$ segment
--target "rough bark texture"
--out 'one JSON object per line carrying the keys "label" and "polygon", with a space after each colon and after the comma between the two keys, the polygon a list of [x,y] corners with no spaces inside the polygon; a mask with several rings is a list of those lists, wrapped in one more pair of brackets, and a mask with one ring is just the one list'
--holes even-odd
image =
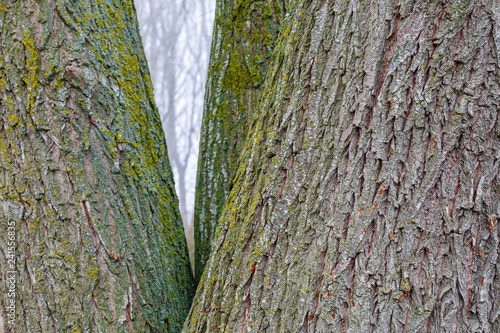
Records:
{"label": "rough bark texture", "polygon": [[277,56],[264,85],[262,104],[249,131],[231,194],[221,217],[209,259],[184,330],[190,332],[500,332],[500,191],[499,176],[500,164],[499,87],[500,9],[498,1],[411,1],[298,0],[292,2],[275,50]]}
{"label": "rough bark texture", "polygon": [[[188,256],[160,119],[154,103],[152,89],[132,1],[3,1],[1,5],[0,66],[1,127],[0,138],[0,198],[3,208],[0,212],[0,294],[5,295],[5,280],[1,277],[7,270],[7,223],[14,223],[17,231],[17,325],[14,332],[179,332],[189,308],[194,291]],[[8,297],[0,300],[4,315]]]}
{"label": "rough bark texture", "polygon": [[194,224],[195,228],[195,279],[199,281],[209,255],[211,242],[219,219],[230,190],[230,185],[237,168],[237,163],[247,132],[249,120],[252,119],[259,100],[269,64],[273,62],[271,57],[280,28],[280,23],[284,14],[284,3],[277,0],[243,0],[227,1],[217,1],[216,15],[205,100],[199,155]]}

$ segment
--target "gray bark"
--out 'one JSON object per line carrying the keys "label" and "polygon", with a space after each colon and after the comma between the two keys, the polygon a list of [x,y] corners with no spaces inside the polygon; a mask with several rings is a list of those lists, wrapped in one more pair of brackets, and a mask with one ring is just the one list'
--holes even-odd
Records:
{"label": "gray bark", "polygon": [[[179,332],[189,308],[194,289],[185,240],[159,115],[154,103],[150,79],[132,1],[31,1],[3,1],[0,7],[0,204],[0,304],[7,330],[18,332]],[[6,272],[10,269],[10,233],[9,226],[13,226],[16,298],[16,327],[7,324],[7,306],[10,301]]]}
{"label": "gray bark", "polygon": [[500,166],[499,83],[500,7],[497,1],[416,1],[292,0],[274,55],[275,59],[263,89],[261,105],[250,128],[232,190],[220,219],[210,256],[183,331],[192,332],[500,332],[500,197],[499,174]]}
{"label": "gray bark", "polygon": [[272,60],[272,52],[275,46],[285,6],[274,0],[257,1],[253,0],[230,2],[222,0],[217,2],[216,16],[205,99],[200,145],[197,180],[194,224],[195,230],[195,277],[196,283],[200,279],[210,252],[210,247],[220,217],[230,190],[230,185],[237,171],[238,159],[245,142],[248,126],[257,108],[264,80]]}

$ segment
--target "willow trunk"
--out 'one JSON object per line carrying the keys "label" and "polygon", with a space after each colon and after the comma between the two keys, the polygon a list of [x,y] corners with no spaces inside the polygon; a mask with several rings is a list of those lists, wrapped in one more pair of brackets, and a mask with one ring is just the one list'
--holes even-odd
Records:
{"label": "willow trunk", "polygon": [[248,125],[258,105],[264,79],[272,59],[272,54],[279,31],[281,21],[285,11],[284,4],[276,0],[248,0],[226,1],[217,1],[216,14],[205,97],[199,154],[194,223],[195,237],[195,279],[198,283],[201,276],[210,252],[210,248],[220,216],[230,190],[231,182],[237,170],[237,163],[247,133]]}
{"label": "willow trunk", "polygon": [[287,13],[275,48],[274,59],[263,87],[261,103],[252,121],[229,197],[222,213],[209,258],[183,331],[193,332],[500,332],[500,227],[500,127],[499,123],[500,87],[500,5],[498,1],[328,0],[298,0],[287,3]]}
{"label": "willow trunk", "polygon": [[195,291],[161,123],[153,98],[153,92],[132,1],[87,1],[31,0],[26,1],[3,1],[0,5],[1,32],[0,37],[0,199],[3,208],[0,212],[0,293],[4,296],[0,300],[5,329],[15,332],[175,332],[180,330]]}

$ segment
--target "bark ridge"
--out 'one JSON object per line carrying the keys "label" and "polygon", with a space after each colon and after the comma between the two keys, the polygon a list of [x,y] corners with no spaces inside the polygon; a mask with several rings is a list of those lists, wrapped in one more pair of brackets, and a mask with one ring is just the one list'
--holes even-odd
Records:
{"label": "bark ridge", "polygon": [[490,1],[420,1],[406,0],[368,1],[298,0],[291,2],[275,50],[275,58],[264,85],[260,107],[250,128],[232,190],[221,216],[209,259],[184,328],[185,332],[225,331],[232,332],[500,332],[500,245],[499,241],[500,193],[499,56],[498,3]]}
{"label": "bark ridge", "polygon": [[[1,31],[0,36],[0,199],[3,208],[0,212],[0,294],[6,294],[5,287],[7,224],[13,222],[17,233],[17,332],[118,332],[179,331],[189,308],[194,289],[185,240],[159,115],[154,103],[151,84],[132,1],[30,1],[3,1],[0,6]],[[4,315],[7,296],[0,300]]]}

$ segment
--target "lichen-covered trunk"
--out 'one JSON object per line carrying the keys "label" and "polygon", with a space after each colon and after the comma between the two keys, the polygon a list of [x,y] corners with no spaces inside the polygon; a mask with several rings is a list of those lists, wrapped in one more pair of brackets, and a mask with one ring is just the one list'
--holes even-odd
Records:
{"label": "lichen-covered trunk", "polygon": [[[0,286],[2,315],[6,330],[16,332],[175,332],[180,330],[189,308],[194,291],[188,256],[160,119],[154,103],[151,84],[132,1],[3,1],[0,6],[0,156]],[[14,312],[9,306],[15,298]]]}
{"label": "lichen-covered trunk", "polygon": [[187,332],[500,332],[500,183],[500,126],[498,121],[500,100],[500,4],[496,1],[425,1],[291,0],[275,51],[276,57],[265,82],[260,107],[250,127],[230,196],[221,216],[212,249],[185,327]]}
{"label": "lichen-covered trunk", "polygon": [[210,248],[217,224],[230,190],[231,181],[236,173],[237,163],[247,132],[248,124],[256,109],[269,65],[272,61],[271,57],[279,31],[284,9],[284,3],[277,0],[238,0],[234,1],[218,0],[217,5],[208,76],[206,88],[199,154],[194,223],[195,233],[195,281],[199,281],[210,252]]}

